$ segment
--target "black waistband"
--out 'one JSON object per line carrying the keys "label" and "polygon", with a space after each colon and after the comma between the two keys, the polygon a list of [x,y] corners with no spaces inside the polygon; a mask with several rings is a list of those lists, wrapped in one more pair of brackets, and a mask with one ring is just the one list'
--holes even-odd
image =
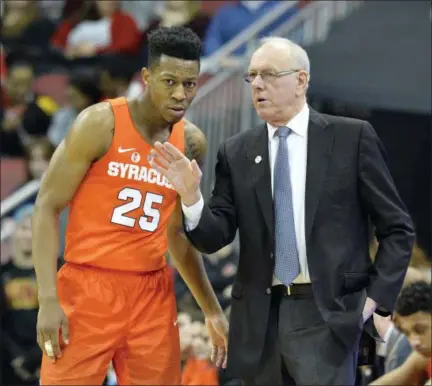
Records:
{"label": "black waistband", "polygon": [[282,296],[304,295],[312,295],[313,293],[311,284],[292,284],[289,286],[281,285],[277,285],[272,287],[272,292],[276,294],[276,293],[281,295]]}

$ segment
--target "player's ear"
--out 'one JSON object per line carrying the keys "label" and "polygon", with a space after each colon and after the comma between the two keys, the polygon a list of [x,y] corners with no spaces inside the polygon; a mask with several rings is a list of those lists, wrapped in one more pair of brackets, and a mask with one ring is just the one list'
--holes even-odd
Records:
{"label": "player's ear", "polygon": [[149,82],[149,77],[150,75],[148,69],[145,67],[143,67],[141,71],[141,73],[142,79],[144,84],[147,85]]}

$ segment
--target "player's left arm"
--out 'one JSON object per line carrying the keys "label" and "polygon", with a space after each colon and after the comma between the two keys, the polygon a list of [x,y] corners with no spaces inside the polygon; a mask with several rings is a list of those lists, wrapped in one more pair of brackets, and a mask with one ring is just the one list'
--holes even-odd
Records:
{"label": "player's left arm", "polygon": [[[212,359],[219,366],[226,367],[227,336],[228,334],[228,325],[226,318],[214,292],[205,270],[202,256],[192,245],[184,234],[183,223],[183,217],[180,197],[178,197],[177,204],[175,209],[171,217],[167,232],[168,234],[168,251],[177,269],[206,317],[206,323],[213,345]],[[187,122],[185,128],[185,153],[189,159],[195,159],[198,164],[202,167],[206,150],[206,142],[205,137],[201,131],[189,122]]]}
{"label": "player's left arm", "polygon": [[171,259],[193,295],[199,306],[204,313],[206,317],[215,317],[220,316],[223,312],[207,276],[201,254],[195,249],[184,234],[181,204],[180,198],[178,198],[177,204],[170,221],[168,228],[168,249]]}
{"label": "player's left arm", "polygon": [[[181,200],[178,196],[177,205],[171,217],[168,227],[168,247],[170,255],[179,272],[185,281],[203,312],[208,317],[222,313],[222,310],[206,274],[201,254],[195,249],[184,234]],[[206,151],[206,140],[204,134],[194,125],[187,120],[185,123],[185,154],[190,160],[195,159],[198,164],[202,168]]]}

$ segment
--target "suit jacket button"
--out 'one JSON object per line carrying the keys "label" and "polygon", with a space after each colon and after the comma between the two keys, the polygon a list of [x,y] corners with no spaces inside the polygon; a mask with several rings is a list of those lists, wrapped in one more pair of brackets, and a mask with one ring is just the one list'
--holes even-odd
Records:
{"label": "suit jacket button", "polygon": [[266,291],[267,294],[271,294],[271,289],[269,288],[267,288]]}
{"label": "suit jacket button", "polygon": [[270,258],[273,259],[274,257],[273,251],[271,254],[270,252]]}

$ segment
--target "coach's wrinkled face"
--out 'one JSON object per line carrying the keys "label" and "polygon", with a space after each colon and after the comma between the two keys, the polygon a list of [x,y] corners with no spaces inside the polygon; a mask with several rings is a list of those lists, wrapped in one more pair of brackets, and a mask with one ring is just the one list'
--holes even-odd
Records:
{"label": "coach's wrinkled face", "polygon": [[432,325],[431,314],[424,312],[417,312],[408,316],[402,316],[395,313],[394,322],[396,326],[402,333],[406,335],[412,348],[424,356],[431,357],[432,353],[431,343],[432,339],[431,331]]}
{"label": "coach's wrinkled face", "polygon": [[195,97],[197,90],[197,85],[199,73],[199,61],[189,60],[185,60],[164,55],[162,55],[158,64],[151,67],[150,70],[143,69],[143,77],[144,81],[147,85],[153,104],[165,121],[169,123],[175,123],[181,120]]}
{"label": "coach's wrinkled face", "polygon": [[[288,49],[285,45],[274,43],[267,43],[256,50],[251,59],[247,74],[247,79],[251,86],[253,103],[260,118],[267,122],[281,124],[286,123],[287,108],[294,105],[297,99],[304,96],[307,88],[308,76],[307,72],[296,67]],[[281,76],[281,72],[288,72]]]}

